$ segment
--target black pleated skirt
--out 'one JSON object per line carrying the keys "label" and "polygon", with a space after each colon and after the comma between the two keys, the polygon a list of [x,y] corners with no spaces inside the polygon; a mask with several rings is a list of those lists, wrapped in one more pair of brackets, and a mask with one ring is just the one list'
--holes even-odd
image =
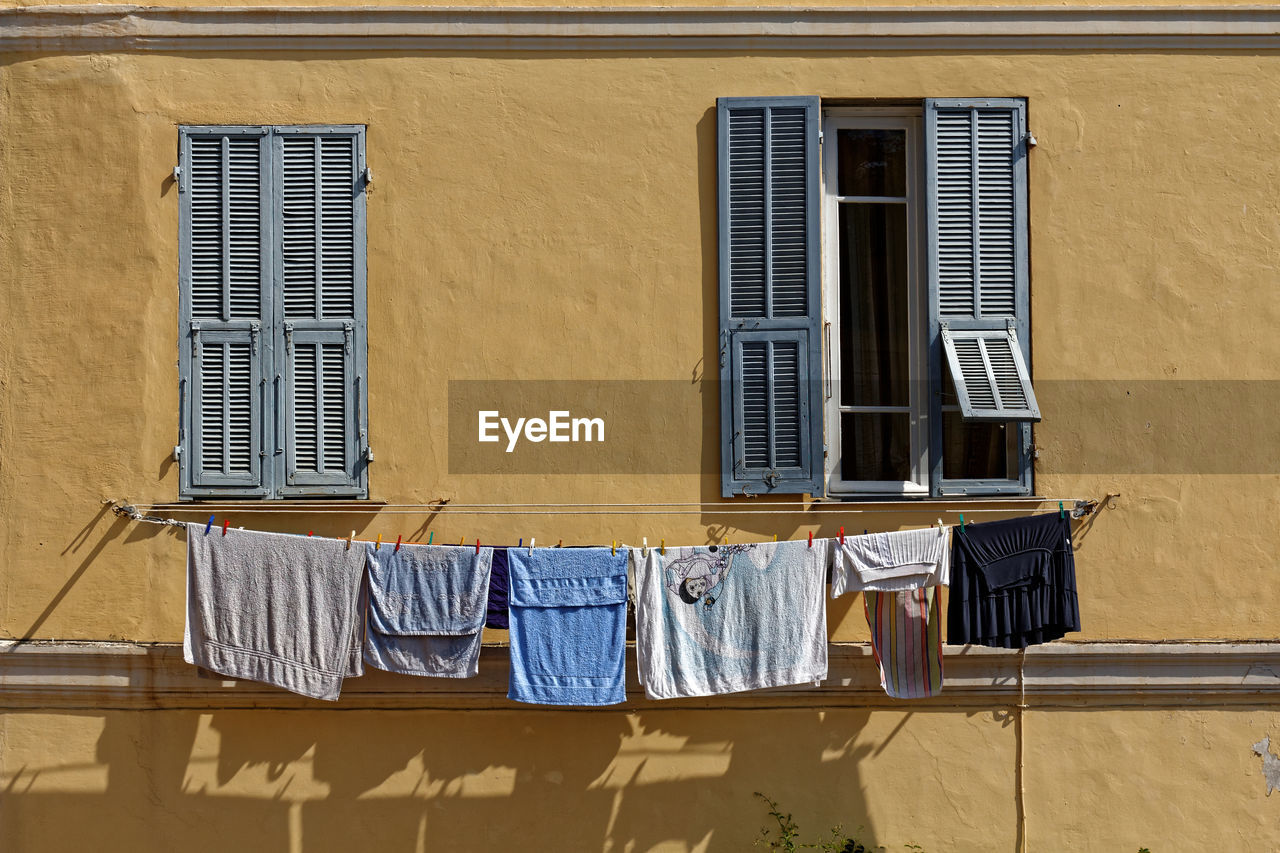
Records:
{"label": "black pleated skirt", "polygon": [[1080,630],[1077,589],[1069,519],[1055,513],[972,525],[953,529],[951,583],[948,611],[947,644],[954,645],[970,644],[1006,648],[1020,648],[1061,638],[1067,633]]}

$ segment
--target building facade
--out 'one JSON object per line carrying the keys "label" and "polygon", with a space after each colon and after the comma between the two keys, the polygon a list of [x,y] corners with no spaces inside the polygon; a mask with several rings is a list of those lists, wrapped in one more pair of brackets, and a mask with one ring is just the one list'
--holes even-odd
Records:
{"label": "building facade", "polygon": [[[1275,437],[1277,186],[1280,12],[1236,5],[785,5],[756,9],[706,2],[676,6],[57,6],[0,8],[0,263],[5,311],[0,312],[0,841],[10,850],[325,849],[739,851],[772,822],[754,791],[772,796],[812,840],[838,823],[868,844],[941,850],[1265,850],[1280,842],[1268,737],[1280,734]],[[629,703],[615,708],[554,710],[508,702],[505,635],[487,635],[479,678],[448,683],[375,674],[349,682],[336,706],[198,674],[182,662],[185,534],[112,510],[264,530],[406,542],[673,545],[827,537],[1058,511],[1073,512],[1082,632],[1025,652],[949,647],[941,697],[901,703],[881,692],[859,598],[829,601],[830,678],[821,686],[666,702],[646,701],[629,659]]]}

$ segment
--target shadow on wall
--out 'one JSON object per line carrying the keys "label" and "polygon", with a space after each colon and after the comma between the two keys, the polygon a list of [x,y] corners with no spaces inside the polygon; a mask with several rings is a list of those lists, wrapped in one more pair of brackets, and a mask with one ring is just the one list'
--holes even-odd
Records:
{"label": "shadow on wall", "polygon": [[[874,843],[857,765],[875,746],[853,743],[869,717],[864,710],[566,712],[532,709],[516,711],[399,712],[233,711],[112,712],[72,720],[71,725],[102,725],[93,768],[58,763],[53,768],[7,767],[0,803],[0,848],[16,850],[188,851],[265,850],[352,851],[636,850],[737,851],[747,849],[770,819],[753,791],[765,791],[796,816],[808,841],[838,822]],[[78,771],[98,780],[106,768],[106,789],[66,793]],[[56,714],[40,714],[34,725],[61,726]]]}

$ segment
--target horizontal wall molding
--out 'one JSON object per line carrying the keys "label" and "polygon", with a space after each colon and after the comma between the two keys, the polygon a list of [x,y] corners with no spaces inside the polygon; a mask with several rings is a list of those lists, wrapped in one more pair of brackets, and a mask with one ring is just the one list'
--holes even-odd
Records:
{"label": "horizontal wall molding", "polygon": [[[1111,707],[1271,706],[1280,700],[1280,643],[1053,643],[1019,652],[974,647],[946,648],[943,694],[930,700],[897,701],[883,694],[870,648],[864,644],[830,645],[829,678],[820,687],[800,686],[684,700],[649,701],[636,681],[634,656],[629,652],[628,703],[613,708],[625,710],[873,707],[999,709],[1024,704],[1030,708]],[[394,675],[375,670],[345,683],[339,703],[306,699],[260,683],[224,680],[184,663],[181,646],[172,644],[33,642],[0,641],[0,710],[300,709],[487,709],[537,711],[538,707],[507,701],[508,650],[500,645],[484,647],[478,676],[470,679],[433,679]]]}
{"label": "horizontal wall molding", "polygon": [[0,50],[39,52],[122,50],[281,50],[510,51],[543,50],[849,51],[1150,50],[1208,51],[1280,49],[1280,8],[1273,6],[1054,7],[1050,6],[934,7],[923,5],[903,8],[673,7],[592,8],[332,6],[174,7],[121,5],[29,6],[0,10]]}

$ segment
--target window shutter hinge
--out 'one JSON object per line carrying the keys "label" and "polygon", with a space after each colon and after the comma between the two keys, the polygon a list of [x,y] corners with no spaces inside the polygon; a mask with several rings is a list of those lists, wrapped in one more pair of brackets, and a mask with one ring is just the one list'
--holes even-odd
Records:
{"label": "window shutter hinge", "polygon": [[251,346],[256,350],[258,343],[258,338],[261,330],[259,322],[253,321],[250,326]]}
{"label": "window shutter hinge", "polygon": [[285,322],[284,324],[286,347],[288,350],[292,351],[293,347],[293,335],[294,327],[292,322]]}
{"label": "window shutter hinge", "polygon": [[193,321],[191,325],[192,355],[199,358],[200,352],[200,339],[199,337],[201,329],[198,323]]}
{"label": "window shutter hinge", "polygon": [[352,352],[353,328],[353,324],[349,322],[345,322],[343,327],[344,331],[345,353],[349,356]]}

